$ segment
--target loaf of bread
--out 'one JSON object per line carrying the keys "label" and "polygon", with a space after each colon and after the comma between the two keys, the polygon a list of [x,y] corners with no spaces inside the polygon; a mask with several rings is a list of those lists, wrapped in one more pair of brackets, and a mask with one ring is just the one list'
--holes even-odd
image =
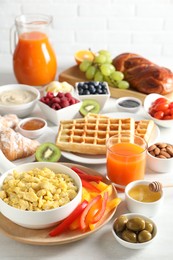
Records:
{"label": "loaf of bread", "polygon": [[116,70],[123,72],[126,80],[129,82],[131,87],[142,93],[148,94],[152,93],[156,93],[164,95],[173,91],[173,73],[169,69],[162,67],[159,66],[153,63],[139,55],[131,53],[124,53],[119,55],[113,59],[113,64],[116,68]]}

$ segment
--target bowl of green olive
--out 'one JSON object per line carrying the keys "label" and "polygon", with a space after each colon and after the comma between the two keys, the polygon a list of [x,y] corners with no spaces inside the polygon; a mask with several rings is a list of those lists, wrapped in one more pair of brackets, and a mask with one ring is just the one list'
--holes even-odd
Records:
{"label": "bowl of green olive", "polygon": [[117,217],[113,223],[112,230],[113,235],[117,241],[118,242],[123,246],[132,249],[142,249],[146,247],[152,243],[155,239],[157,235],[157,227],[155,223],[149,218],[143,215],[132,213],[127,213],[129,214],[124,214]]}

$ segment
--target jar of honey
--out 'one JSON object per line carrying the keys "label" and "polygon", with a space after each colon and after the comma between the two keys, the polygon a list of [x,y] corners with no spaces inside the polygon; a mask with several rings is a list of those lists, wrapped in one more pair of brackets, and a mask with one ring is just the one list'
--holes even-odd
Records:
{"label": "jar of honey", "polygon": [[56,56],[49,38],[52,25],[53,18],[51,16],[43,15],[36,15],[28,14],[16,17],[15,22],[15,26],[12,27],[11,32],[11,51],[13,55],[13,67],[14,73],[16,78],[19,83],[24,84],[35,86],[42,86],[47,84],[54,80],[57,72],[57,63]]}

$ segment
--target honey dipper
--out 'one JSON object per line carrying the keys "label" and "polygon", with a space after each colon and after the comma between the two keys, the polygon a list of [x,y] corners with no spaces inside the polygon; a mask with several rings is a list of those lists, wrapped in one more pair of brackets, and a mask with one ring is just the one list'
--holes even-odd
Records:
{"label": "honey dipper", "polygon": [[168,184],[163,186],[160,182],[156,181],[152,182],[149,184],[149,189],[154,192],[158,192],[162,191],[163,188],[169,187],[173,187],[173,184]]}

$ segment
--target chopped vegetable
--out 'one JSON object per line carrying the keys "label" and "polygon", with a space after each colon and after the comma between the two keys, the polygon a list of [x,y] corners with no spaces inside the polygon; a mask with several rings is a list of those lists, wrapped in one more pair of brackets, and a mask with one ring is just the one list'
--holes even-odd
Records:
{"label": "chopped vegetable", "polygon": [[102,176],[92,175],[88,174],[82,170],[76,167],[71,167],[71,169],[77,173],[80,178],[85,180],[99,182],[103,180],[103,177]]}
{"label": "chopped vegetable", "polygon": [[108,200],[108,192],[105,192],[103,196],[102,201],[101,207],[100,209],[93,218],[91,222],[93,224],[97,223],[102,217],[104,214],[106,209],[106,205]]}
{"label": "chopped vegetable", "polygon": [[88,189],[93,192],[100,193],[100,190],[98,189],[89,182],[85,180],[81,179],[82,185],[84,187],[87,189]]}
{"label": "chopped vegetable", "polygon": [[60,234],[65,230],[68,229],[69,225],[82,213],[87,206],[88,205],[88,201],[84,200],[84,201],[80,203],[70,215],[66,218],[56,227],[51,231],[50,231],[49,235],[52,236],[56,236]]}
{"label": "chopped vegetable", "polygon": [[89,203],[85,208],[81,215],[80,220],[80,229],[84,231],[87,229],[87,225],[85,219],[86,221],[86,217],[88,213],[92,206],[96,203],[101,199],[101,195],[100,194],[98,195],[89,202]]}

